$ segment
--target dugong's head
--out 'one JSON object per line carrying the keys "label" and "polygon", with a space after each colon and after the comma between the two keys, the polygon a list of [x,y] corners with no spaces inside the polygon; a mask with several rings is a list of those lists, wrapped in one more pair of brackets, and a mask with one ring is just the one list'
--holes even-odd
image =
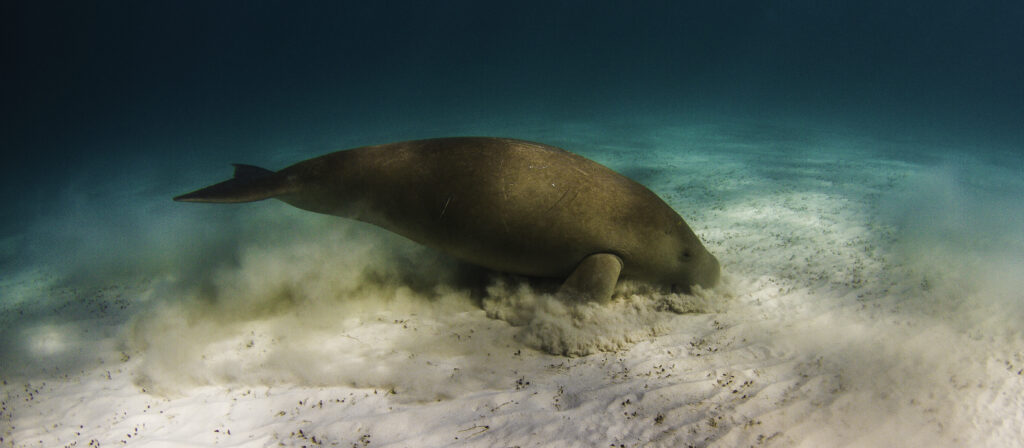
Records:
{"label": "dugong's head", "polygon": [[704,288],[710,288],[716,285],[720,277],[720,265],[717,259],[700,244],[696,247],[683,249],[680,253],[680,269],[675,273],[677,281],[672,284],[672,290],[689,292],[690,288],[695,285]]}
{"label": "dugong's head", "polygon": [[644,261],[646,272],[641,273],[638,277],[663,286],[670,287],[673,292],[690,293],[694,285],[703,288],[712,288],[718,283],[720,276],[720,263],[703,245],[700,240],[680,218],[675,229],[664,232],[648,241],[649,259]]}
{"label": "dugong's head", "polygon": [[669,253],[667,259],[663,261],[658,277],[654,282],[670,287],[672,292],[690,293],[693,287],[710,288],[716,285],[720,277],[720,266],[718,260],[696,240],[694,244],[682,244],[673,248],[667,248]]}

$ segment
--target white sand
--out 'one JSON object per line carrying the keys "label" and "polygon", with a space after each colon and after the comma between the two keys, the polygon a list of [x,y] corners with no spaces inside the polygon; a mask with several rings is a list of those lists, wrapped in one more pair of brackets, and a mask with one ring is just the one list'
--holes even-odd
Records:
{"label": "white sand", "polygon": [[[458,282],[459,270],[450,260],[369,226],[306,213],[275,202],[234,207],[173,204],[163,187],[71,197],[47,228],[3,242],[3,250],[32,245],[32,265],[5,273],[2,282],[2,401],[0,432],[3,446],[673,446],[1017,446],[1024,437],[1024,278],[1024,162],[1018,157],[918,142],[892,142],[811,129],[732,123],[602,133],[599,125],[518,130],[515,136],[544,140],[581,153],[647,184],[680,211],[725,267],[723,285],[695,296],[660,295],[626,284],[609,306],[565,305],[506,278],[494,278],[481,300]],[[189,175],[186,189],[215,179]]]}

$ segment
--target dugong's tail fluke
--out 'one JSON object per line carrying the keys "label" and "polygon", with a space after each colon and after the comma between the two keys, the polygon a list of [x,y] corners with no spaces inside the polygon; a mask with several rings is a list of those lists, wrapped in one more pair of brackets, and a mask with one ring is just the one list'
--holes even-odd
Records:
{"label": "dugong's tail fluke", "polygon": [[174,201],[193,202],[230,203],[251,202],[276,197],[291,192],[292,188],[283,176],[278,176],[276,172],[255,166],[239,164],[234,164],[235,170],[233,178],[223,182],[182,195],[175,197]]}

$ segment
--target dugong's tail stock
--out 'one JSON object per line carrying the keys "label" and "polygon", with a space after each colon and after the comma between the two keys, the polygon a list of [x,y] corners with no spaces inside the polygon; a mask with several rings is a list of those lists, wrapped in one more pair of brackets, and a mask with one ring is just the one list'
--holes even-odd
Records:
{"label": "dugong's tail stock", "polygon": [[175,201],[187,202],[232,203],[251,202],[276,197],[291,191],[283,175],[279,176],[273,171],[254,166],[241,164],[234,164],[235,169],[233,178],[174,198]]}

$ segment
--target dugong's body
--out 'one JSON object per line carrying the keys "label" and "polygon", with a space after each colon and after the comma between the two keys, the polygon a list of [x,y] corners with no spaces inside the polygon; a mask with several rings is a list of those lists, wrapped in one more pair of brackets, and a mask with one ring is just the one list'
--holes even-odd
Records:
{"label": "dugong's body", "polygon": [[304,161],[277,172],[237,164],[234,179],[174,198],[179,201],[232,203],[276,198],[299,208],[369,222],[469,262],[494,270],[529,276],[567,278],[561,290],[607,300],[620,275],[686,292],[694,285],[711,288],[718,280],[720,266],[681,217],[649,189],[593,161],[551,146],[519,140],[469,137],[421,140],[344,150]]}

